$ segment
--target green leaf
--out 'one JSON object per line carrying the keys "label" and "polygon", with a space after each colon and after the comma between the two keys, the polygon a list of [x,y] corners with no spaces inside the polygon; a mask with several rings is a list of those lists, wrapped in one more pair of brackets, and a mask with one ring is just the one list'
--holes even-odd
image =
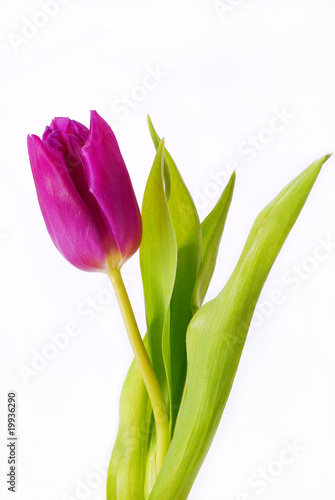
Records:
{"label": "green leaf", "polygon": [[163,330],[166,317],[169,310],[170,302],[175,281],[177,266],[177,244],[165,193],[163,173],[164,163],[164,141],[161,141],[157,150],[156,156],[146,186],[143,200],[142,213],[143,234],[140,249],[140,261],[144,293],[148,334],[148,340],[150,357],[164,396],[165,396],[168,404],[168,391],[165,367],[163,358],[162,343]]}
{"label": "green leaf", "polygon": [[[193,201],[172,158],[165,148],[165,186],[168,186],[168,207],[177,243],[177,264],[176,277],[168,316],[166,320],[163,336],[163,354],[168,380],[170,398],[171,432],[172,433],[179,409],[185,382],[187,366],[186,347],[186,333],[188,325],[192,317],[191,299],[197,275],[201,253],[201,235],[199,218]],[[159,147],[160,139],[155,130],[149,117],[148,118],[149,128],[155,147]]]}
{"label": "green leaf", "polygon": [[[119,412],[119,427],[117,436],[109,466],[107,480],[107,500],[121,500],[135,498],[139,500],[143,500],[149,496],[145,494],[146,468],[148,456],[148,445],[152,427],[151,423],[152,415],[152,409],[144,383],[135,359],[131,365],[126,378],[124,384],[121,394]],[[143,339],[147,345],[147,338]]]}
{"label": "green leaf", "polygon": [[326,156],[314,163],[286,187],[257,217],[235,269],[223,290],[215,299],[207,303],[195,314],[188,328],[187,339],[188,372],[186,387],[173,438],[164,463],[150,496],[150,500],[185,500],[189,492],[214,436],[231,389],[256,303],[269,272],[284,242],[299,214],[322,166],[329,156]]}
{"label": "green leaf", "polygon": [[231,177],[228,184],[222,194],[218,202],[214,208],[201,224],[202,236],[202,257],[201,266],[197,278],[192,297],[191,306],[194,313],[201,307],[206,294],[214,271],[221,239],[232,198],[235,182],[235,171]]}

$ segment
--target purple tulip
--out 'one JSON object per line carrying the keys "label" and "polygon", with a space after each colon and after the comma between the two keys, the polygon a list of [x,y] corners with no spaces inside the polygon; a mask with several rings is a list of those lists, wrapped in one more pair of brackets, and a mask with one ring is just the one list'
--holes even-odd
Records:
{"label": "purple tulip", "polygon": [[76,267],[88,271],[108,271],[121,267],[123,263],[135,253],[140,244],[142,232],[141,217],[129,175],[113,132],[109,126],[95,111],[91,111],[90,129],[75,121],[67,118],[55,118],[45,131],[42,140],[34,135],[28,136],[28,150],[39,203],[48,231],[55,245],[65,258]]}

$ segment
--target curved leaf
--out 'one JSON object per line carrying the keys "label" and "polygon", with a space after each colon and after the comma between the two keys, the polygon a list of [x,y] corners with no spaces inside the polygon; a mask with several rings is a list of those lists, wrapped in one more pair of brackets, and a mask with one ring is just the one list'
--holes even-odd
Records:
{"label": "curved leaf", "polygon": [[[140,500],[147,498],[144,494],[145,488],[146,467],[148,452],[148,445],[152,427],[151,423],[152,413],[152,409],[146,388],[135,359],[131,365],[124,383],[121,394],[119,412],[119,427],[117,436],[109,466],[107,480],[107,500],[123,500],[133,498]],[[144,341],[147,346],[146,337]]]}
{"label": "curved leaf", "polygon": [[191,306],[194,313],[201,307],[209,286],[215,267],[218,252],[221,239],[231,202],[235,183],[235,172],[234,172],[215,207],[201,224],[202,238],[202,257],[201,264],[192,296]]}
{"label": "curved leaf", "polygon": [[[170,305],[169,314],[166,319],[163,336],[163,355],[168,381],[170,398],[171,430],[172,434],[179,409],[185,382],[187,368],[186,345],[186,331],[193,314],[191,308],[191,299],[197,275],[201,254],[201,235],[199,218],[193,201],[177,168],[172,158],[165,148],[165,186],[168,186],[168,207],[177,243],[177,263],[176,276]],[[160,139],[155,130],[149,117],[148,118],[149,128],[155,147],[159,147]]]}
{"label": "curved leaf", "polygon": [[148,340],[150,357],[163,393],[168,404],[168,389],[162,349],[162,338],[165,319],[168,312],[176,275],[177,263],[177,248],[175,235],[167,203],[164,187],[163,173],[164,163],[164,141],[161,141],[146,185],[143,201],[142,212],[143,235],[140,250],[140,261],[144,293],[148,335]]}
{"label": "curved leaf", "polygon": [[299,214],[322,166],[329,156],[315,162],[284,189],[257,217],[235,269],[223,290],[215,299],[206,304],[195,314],[188,328],[187,339],[188,373],[186,387],[173,438],[169,450],[150,497],[150,500],[182,500],[186,499],[214,436],[231,389],[256,303],[268,274],[284,242]]}

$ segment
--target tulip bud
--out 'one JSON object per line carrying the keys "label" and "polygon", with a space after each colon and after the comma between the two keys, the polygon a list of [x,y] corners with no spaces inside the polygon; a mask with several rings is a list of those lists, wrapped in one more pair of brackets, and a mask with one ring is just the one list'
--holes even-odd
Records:
{"label": "tulip bud", "polygon": [[39,203],[49,233],[56,247],[69,262],[80,269],[88,271],[108,271],[120,268],[124,262],[134,254],[140,245],[142,231],[141,216],[129,175],[113,132],[107,123],[95,111],[91,111],[90,129],[75,121],[67,118],[55,118],[43,134],[42,140],[34,135],[28,136],[28,150]]}

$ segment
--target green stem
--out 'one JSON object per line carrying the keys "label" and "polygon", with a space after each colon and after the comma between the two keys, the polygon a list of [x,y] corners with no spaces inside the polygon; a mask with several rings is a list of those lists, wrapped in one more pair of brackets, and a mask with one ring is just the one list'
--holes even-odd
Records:
{"label": "green stem", "polygon": [[168,414],[159,383],[140,334],[137,324],[121,274],[119,269],[110,271],[109,276],[115,291],[132,349],[149,396],[153,410],[156,427],[157,446],[156,459],[156,473],[157,476],[162,465],[170,443],[170,438]]}

